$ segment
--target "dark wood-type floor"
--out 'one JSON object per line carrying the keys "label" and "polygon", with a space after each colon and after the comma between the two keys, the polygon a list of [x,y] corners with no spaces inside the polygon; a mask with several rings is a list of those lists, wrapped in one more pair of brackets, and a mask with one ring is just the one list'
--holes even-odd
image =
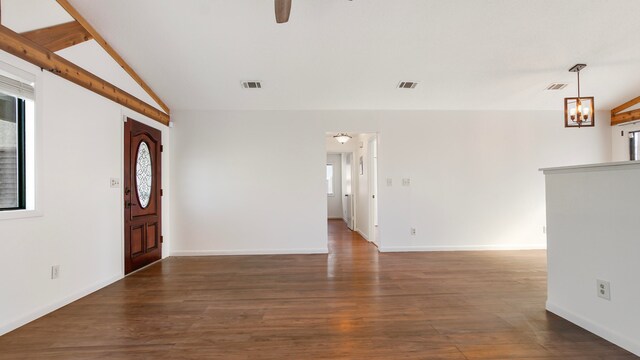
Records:
{"label": "dark wood-type floor", "polygon": [[330,221],[330,255],[235,256],[167,259],[0,338],[0,358],[7,359],[436,359],[637,359],[633,355],[544,310],[546,291],[545,251],[495,252],[453,252],[378,254],[375,248],[355,233],[349,232],[341,221]]}

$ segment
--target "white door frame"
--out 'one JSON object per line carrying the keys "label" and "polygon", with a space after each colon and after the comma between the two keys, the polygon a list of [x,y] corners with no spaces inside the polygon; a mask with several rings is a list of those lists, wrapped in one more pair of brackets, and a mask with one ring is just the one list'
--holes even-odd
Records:
{"label": "white door frame", "polygon": [[[352,180],[351,196],[352,212],[352,219],[353,231],[359,232],[367,240],[374,243],[377,247],[379,252],[379,247],[381,242],[381,238],[375,230],[375,221],[371,221],[371,211],[369,211],[369,227],[373,227],[373,231],[370,229],[366,229],[371,235],[366,237],[358,229],[358,211],[359,181],[359,151],[356,144],[350,151],[340,151],[336,149],[329,150],[330,148],[325,145],[325,154],[351,154],[352,158],[351,168]],[[373,130],[365,130],[361,131],[347,131],[354,136],[351,141],[357,142],[361,141],[360,135],[364,134],[369,135],[373,135],[372,137],[376,142],[377,154],[379,158],[380,151],[380,137],[377,131]],[[336,131],[332,132],[325,132],[325,142],[329,135],[346,131]],[[363,159],[365,166],[371,168],[369,159]],[[379,185],[379,170],[375,175],[375,181]],[[372,180],[370,175],[367,186],[371,192],[372,186],[369,185]],[[367,201],[364,205],[371,209],[371,201]],[[326,166],[326,157],[323,163],[323,167]],[[378,200],[378,194],[376,193],[376,200]],[[344,170],[341,176],[345,176]],[[372,194],[368,194],[370,199]],[[378,185],[376,191],[380,188]],[[366,169],[367,172],[372,171]],[[379,206],[378,211],[379,214]]]}

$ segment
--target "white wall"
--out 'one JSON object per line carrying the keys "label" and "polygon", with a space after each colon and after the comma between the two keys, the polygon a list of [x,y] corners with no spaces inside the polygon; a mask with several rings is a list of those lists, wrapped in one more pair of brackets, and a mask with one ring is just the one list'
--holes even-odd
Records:
{"label": "white wall", "polygon": [[[545,247],[545,237],[541,229],[545,223],[543,179],[536,169],[543,167],[610,161],[609,118],[607,112],[598,112],[599,120],[595,128],[568,129],[563,127],[563,116],[561,111],[497,112],[434,112],[429,114],[411,113],[392,121],[383,122],[380,129],[378,162],[380,179],[392,178],[394,186],[389,187],[381,180],[379,191],[381,250],[407,250],[531,248]],[[401,178],[411,178],[411,187],[400,186]],[[417,235],[412,237],[409,232],[411,227],[416,227]],[[396,214],[404,214],[395,217],[396,221],[387,221]]]}
{"label": "white wall", "polygon": [[281,120],[276,113],[244,112],[192,112],[176,111],[173,115],[176,125],[172,132],[172,146],[179,147],[179,151],[173,152],[172,195],[173,234],[181,240],[172,244],[174,255],[289,253],[327,253],[326,167],[325,134],[321,132],[318,137],[308,136],[316,132],[302,119],[289,117]]}
{"label": "white wall", "polygon": [[[638,234],[638,201],[640,194],[640,163],[627,162],[617,166],[548,171],[546,177],[547,216],[548,226],[548,292],[547,309],[640,356],[640,289],[638,285],[640,245]],[[596,279],[610,281],[611,301],[597,297]]]}
{"label": "white wall", "polygon": [[326,163],[333,165],[333,190],[334,192],[331,196],[327,195],[327,217],[330,219],[340,219],[343,217],[342,208],[342,163],[340,154],[327,154],[327,159]]}
{"label": "white wall", "polygon": [[640,122],[630,123],[611,127],[612,149],[612,161],[630,161],[629,142],[629,132],[636,131],[640,131]]}
{"label": "white wall", "polygon": [[[161,126],[110,101],[5,53],[0,51],[0,60],[35,75],[37,92],[36,107],[36,126],[40,136],[36,143],[39,155],[36,159],[38,190],[37,196],[39,216],[19,219],[7,219],[7,213],[0,213],[0,287],[0,335],[114,281],[123,276],[123,221],[122,188],[110,188],[110,177],[122,179],[123,163],[123,114],[162,129],[164,143],[169,145],[168,128]],[[165,192],[163,203],[163,221],[165,238],[164,255],[170,254],[170,225],[168,196],[170,192],[168,173],[170,169],[169,156],[170,148],[166,145],[163,157],[163,185]],[[50,280],[51,265],[60,265],[60,279]]]}
{"label": "white wall", "polygon": [[[378,155],[379,179],[392,178],[393,184],[390,188],[381,180],[379,191],[379,242],[382,251],[400,251],[456,249],[544,248],[547,241],[541,229],[545,225],[544,180],[538,169],[542,167],[610,161],[611,139],[607,111],[597,114],[600,120],[596,128],[564,129],[562,110],[517,112],[496,111],[175,111],[173,115],[176,126],[172,133],[174,171],[172,175],[173,195],[172,199],[174,254],[204,254],[310,252],[327,251],[324,175],[326,156],[326,132],[345,131],[352,133],[378,133]],[[401,178],[411,178],[411,187],[401,187]],[[415,236],[410,235],[410,227],[418,229]],[[274,165],[273,158],[283,159]]]}
{"label": "white wall", "polygon": [[[369,161],[369,140],[374,134],[359,134],[354,140],[356,147],[355,159],[354,161],[356,169],[356,193],[357,199],[356,204],[356,229],[365,239],[370,240],[370,218],[369,179],[371,168]],[[362,158],[363,166],[363,173],[360,172],[360,158]]]}

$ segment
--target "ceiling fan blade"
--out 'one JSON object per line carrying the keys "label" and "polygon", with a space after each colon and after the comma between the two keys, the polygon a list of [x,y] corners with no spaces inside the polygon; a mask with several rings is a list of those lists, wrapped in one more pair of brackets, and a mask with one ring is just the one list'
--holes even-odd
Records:
{"label": "ceiling fan blade", "polygon": [[275,4],[275,8],[276,22],[279,23],[284,23],[288,22],[291,9],[291,4],[292,0],[274,0]]}

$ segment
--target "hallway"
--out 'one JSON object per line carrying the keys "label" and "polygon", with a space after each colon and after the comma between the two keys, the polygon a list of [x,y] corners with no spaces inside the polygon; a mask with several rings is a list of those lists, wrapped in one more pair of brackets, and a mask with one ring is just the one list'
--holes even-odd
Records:
{"label": "hallway", "polygon": [[354,258],[360,258],[377,259],[378,252],[376,247],[361,236],[358,232],[349,230],[345,223],[342,219],[330,219],[328,222],[328,240],[329,254],[346,260]]}
{"label": "hallway", "polygon": [[636,359],[633,355],[544,310],[546,294],[545,251],[394,253],[379,254],[376,248],[339,221],[328,221],[330,255],[288,255],[189,257],[172,257],[132,275],[0,338],[0,359],[97,359],[411,359]]}

